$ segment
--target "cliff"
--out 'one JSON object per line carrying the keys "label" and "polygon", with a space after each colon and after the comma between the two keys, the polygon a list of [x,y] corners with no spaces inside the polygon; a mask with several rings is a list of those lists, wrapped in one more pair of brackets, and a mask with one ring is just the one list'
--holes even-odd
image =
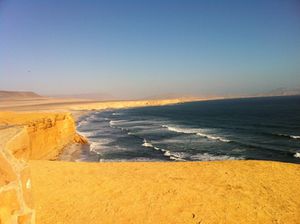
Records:
{"label": "cliff", "polygon": [[[35,212],[31,195],[31,179],[30,170],[28,166],[28,160],[51,160],[56,158],[66,145],[76,142],[83,144],[88,142],[85,138],[76,133],[75,123],[73,117],[70,113],[60,113],[44,112],[40,113],[26,112],[0,112],[0,224],[27,223],[35,223]],[[95,104],[88,102],[88,106],[84,104],[74,104],[66,105],[58,103],[58,105],[54,104],[55,107],[61,105],[63,109],[68,109],[72,106],[74,110],[81,110],[115,108],[138,106],[143,106],[158,105],[181,102],[179,100],[166,100],[162,101],[134,101],[128,102],[124,101],[120,102],[99,102]],[[38,104],[42,103],[38,100]],[[48,103],[46,107],[50,107]]]}
{"label": "cliff", "polygon": [[1,112],[0,115],[0,202],[0,223],[8,224],[19,223],[35,223],[35,214],[33,208],[33,201],[31,195],[31,186],[30,171],[27,162],[30,159],[54,159],[61,151],[65,146],[73,142],[86,143],[85,139],[76,133],[75,124],[71,114],[67,113],[25,113]]}

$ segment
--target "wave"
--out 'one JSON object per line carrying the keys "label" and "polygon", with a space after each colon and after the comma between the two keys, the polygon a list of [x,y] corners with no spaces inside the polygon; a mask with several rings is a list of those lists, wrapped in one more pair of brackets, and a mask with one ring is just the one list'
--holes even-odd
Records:
{"label": "wave", "polygon": [[99,159],[99,162],[149,162],[153,161],[151,162],[163,161],[158,159],[153,158],[137,157],[129,159],[128,158],[124,159],[117,158],[115,159],[109,159],[103,158]]}
{"label": "wave", "polygon": [[168,150],[154,146],[149,142],[145,139],[144,138],[142,145],[142,146],[154,149],[155,150],[162,152],[164,156],[165,156],[172,160],[179,161],[185,161],[185,159],[183,159],[183,157],[184,153],[176,152],[172,152]]}
{"label": "wave", "polygon": [[174,127],[166,125],[162,125],[163,128],[167,128],[170,132],[171,131],[179,133],[190,134],[194,134],[203,137],[213,140],[218,140],[224,142],[231,142],[230,140],[217,136],[210,135],[205,133],[199,132],[199,129],[189,129]]}
{"label": "wave", "polygon": [[154,146],[149,142],[148,142],[144,139],[142,146],[147,147],[154,148]]}
{"label": "wave", "polygon": [[293,139],[300,139],[300,136],[293,135],[283,134],[274,134],[281,137],[285,137]]}
{"label": "wave", "polygon": [[[161,151],[163,154],[165,156],[172,160],[179,161],[186,161],[186,159],[184,159],[189,157],[191,160],[204,161],[209,161],[228,160],[242,160],[246,158],[242,157],[236,157],[225,155],[215,155],[207,153],[200,153],[195,155],[191,155],[183,152],[172,152],[168,150],[154,146],[149,142],[145,139],[144,138],[142,146],[152,148],[158,151]],[[300,157],[300,152],[299,155]]]}
{"label": "wave", "polygon": [[191,158],[193,160],[208,161],[212,161],[229,160],[241,160],[246,158],[240,157],[236,157],[225,155],[215,155],[207,153],[198,153],[200,154],[192,155]]}
{"label": "wave", "polygon": [[95,131],[79,131],[77,130],[78,133],[83,136],[88,137],[86,138],[93,137],[95,135]]}
{"label": "wave", "polygon": [[80,117],[78,122],[77,123],[77,128],[88,124],[90,122],[97,122],[100,120],[97,120],[97,115],[101,112],[91,112],[86,115],[84,115]]}
{"label": "wave", "polygon": [[94,151],[98,153],[97,149],[99,150],[100,148],[103,152],[103,150],[107,150],[107,149],[111,150],[111,147],[106,146],[111,143],[113,141],[112,139],[102,138],[101,138],[99,142],[99,139],[92,141],[90,141],[90,151]]}
{"label": "wave", "polygon": [[293,156],[296,158],[300,158],[300,152],[296,152]]}
{"label": "wave", "polygon": [[109,123],[110,126],[114,126],[119,123],[126,122],[126,120],[110,120]]}
{"label": "wave", "polygon": [[99,146],[103,145],[99,142],[94,142],[96,141],[90,143],[90,151],[94,152],[98,154],[100,153],[96,150],[99,149]]}
{"label": "wave", "polygon": [[170,132],[171,131],[179,133],[192,134],[196,134],[198,129],[186,129],[175,127],[170,126],[166,125],[162,125],[163,128],[167,128]]}
{"label": "wave", "polygon": [[88,120],[82,120],[78,122],[77,127],[77,128],[87,124],[88,122]]}
{"label": "wave", "polygon": [[114,116],[122,115],[122,113],[115,112],[111,114]]}
{"label": "wave", "polygon": [[232,142],[230,140],[220,137],[216,137],[211,135],[200,133],[196,133],[196,135],[197,135],[208,138],[208,139],[217,140],[224,142]]}

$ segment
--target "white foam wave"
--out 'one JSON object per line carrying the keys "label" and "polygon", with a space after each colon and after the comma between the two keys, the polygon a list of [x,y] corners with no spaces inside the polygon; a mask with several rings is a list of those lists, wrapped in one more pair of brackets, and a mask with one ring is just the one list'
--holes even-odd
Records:
{"label": "white foam wave", "polygon": [[276,134],[279,136],[288,137],[289,138],[296,139],[300,139],[300,136],[293,135],[283,134]]}
{"label": "white foam wave", "polygon": [[101,162],[146,162],[153,161],[151,162],[163,161],[155,158],[136,157],[135,158],[127,159],[129,158],[123,159],[108,159],[102,158],[98,161]]}
{"label": "white foam wave", "polygon": [[92,151],[98,153],[96,149],[100,149],[99,148],[102,144],[99,142],[91,142],[90,145],[90,151]]}
{"label": "white foam wave", "polygon": [[230,140],[220,137],[216,136],[218,137],[210,135],[201,133],[200,134],[199,132],[195,134],[202,137],[205,137],[209,139],[222,141],[223,142],[230,142]]}
{"label": "white foam wave", "polygon": [[110,126],[113,126],[119,123],[126,122],[126,120],[110,120],[109,123]]}
{"label": "white foam wave", "polygon": [[207,153],[202,153],[200,154],[201,153],[194,155],[191,156],[191,159],[195,160],[204,161],[211,161],[228,160],[240,160],[245,158],[242,157],[234,157],[226,155],[214,155]]}
{"label": "white foam wave", "polygon": [[183,159],[185,155],[185,153],[181,152],[171,152],[167,150],[166,150],[164,154],[164,155],[169,157],[170,159],[178,161],[185,161],[185,159]]}
{"label": "white foam wave", "polygon": [[88,115],[81,117],[78,123],[77,122],[77,127],[79,127],[87,124],[91,121],[95,120],[97,118],[97,114],[100,112],[95,112],[97,113],[89,113]]}
{"label": "white foam wave", "polygon": [[81,127],[81,126],[86,124],[89,122],[86,120],[82,120],[78,122],[77,127]]}
{"label": "white foam wave", "polygon": [[143,142],[142,146],[147,147],[154,148],[154,146],[150,143],[145,140],[147,139],[144,139]]}
{"label": "white foam wave", "polygon": [[186,129],[175,127],[170,126],[166,125],[162,125],[162,127],[166,128],[170,131],[176,132],[179,133],[192,134],[196,134],[198,130],[199,129]]}
{"label": "white foam wave", "polygon": [[300,152],[296,152],[294,155],[295,158],[300,158]]}
{"label": "white foam wave", "polygon": [[102,139],[97,139],[93,141],[90,141],[90,151],[96,151],[94,152],[101,150],[102,152],[105,151],[111,151],[111,147],[109,146],[108,145],[113,142],[113,139],[109,138],[100,138]]}
{"label": "white foam wave", "polygon": [[142,146],[152,148],[158,151],[160,151],[164,154],[163,155],[171,159],[171,160],[182,161],[186,161],[183,158],[184,153],[174,152],[172,152],[168,150],[154,146],[149,142],[145,139],[144,138]]}
{"label": "white foam wave", "polygon": [[93,136],[95,133],[92,131],[78,131],[77,129],[77,131],[79,134],[88,138]]}
{"label": "white foam wave", "polygon": [[200,129],[189,129],[174,127],[166,125],[162,125],[162,127],[166,128],[170,131],[176,132],[178,133],[193,134],[213,140],[218,140],[224,142],[230,142],[230,140],[217,136],[215,136],[200,132]]}

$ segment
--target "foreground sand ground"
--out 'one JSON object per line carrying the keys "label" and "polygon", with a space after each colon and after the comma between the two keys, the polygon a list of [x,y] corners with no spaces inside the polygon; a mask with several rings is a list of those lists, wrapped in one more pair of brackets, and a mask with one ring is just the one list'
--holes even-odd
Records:
{"label": "foreground sand ground", "polygon": [[217,223],[300,223],[300,165],[272,162],[243,161],[208,162],[146,163],[79,163],[44,161],[31,161],[32,179],[37,219],[37,224],[70,223],[74,224],[85,223],[192,223],[198,224]]}

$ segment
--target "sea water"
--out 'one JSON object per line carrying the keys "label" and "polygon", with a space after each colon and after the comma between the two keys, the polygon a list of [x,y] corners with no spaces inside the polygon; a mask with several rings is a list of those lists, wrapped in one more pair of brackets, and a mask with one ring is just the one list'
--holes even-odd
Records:
{"label": "sea water", "polygon": [[146,107],[116,110],[96,111],[84,116],[79,120],[77,130],[90,140],[89,154],[78,160],[91,161],[110,161],[199,161],[222,160],[242,160],[246,159],[257,160],[265,160],[300,163],[300,96],[289,96],[285,97],[272,97],[239,99],[217,100],[185,103],[165,106]]}

